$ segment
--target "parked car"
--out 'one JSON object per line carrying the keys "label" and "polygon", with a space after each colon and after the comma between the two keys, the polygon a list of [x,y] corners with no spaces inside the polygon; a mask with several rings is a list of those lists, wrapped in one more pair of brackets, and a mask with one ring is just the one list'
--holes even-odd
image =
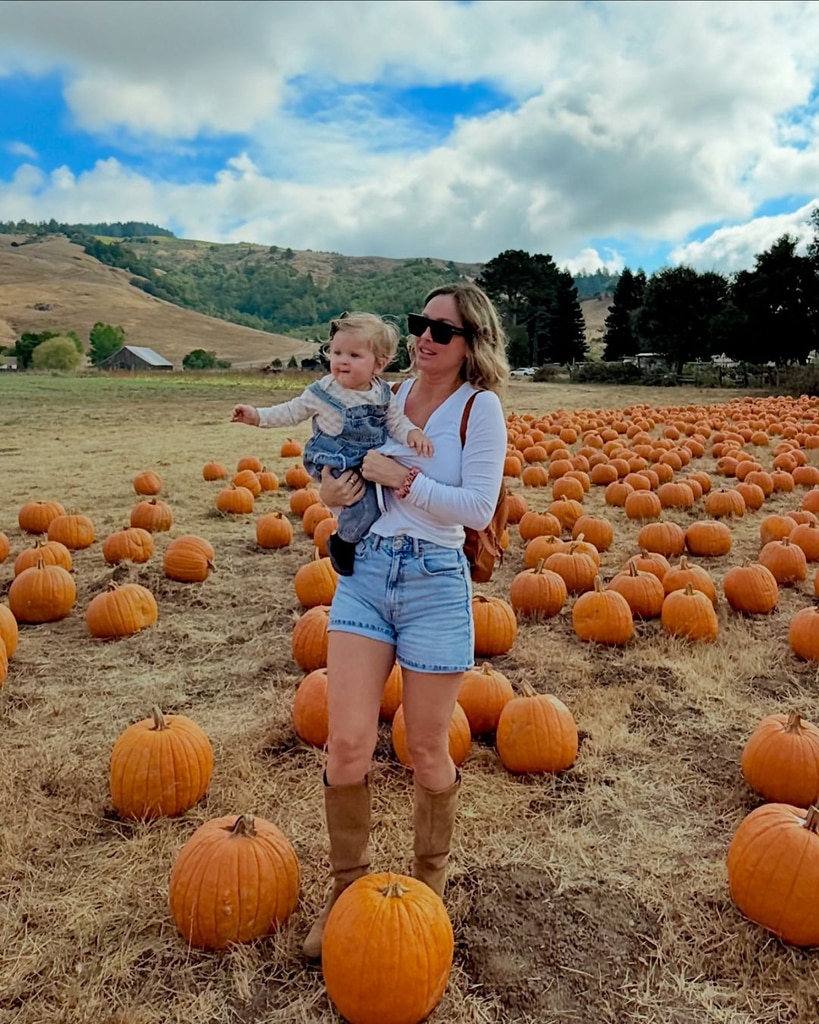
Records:
{"label": "parked car", "polygon": [[524,367],[511,370],[511,376],[514,378],[524,378],[533,377],[535,373],[535,368],[531,367]]}

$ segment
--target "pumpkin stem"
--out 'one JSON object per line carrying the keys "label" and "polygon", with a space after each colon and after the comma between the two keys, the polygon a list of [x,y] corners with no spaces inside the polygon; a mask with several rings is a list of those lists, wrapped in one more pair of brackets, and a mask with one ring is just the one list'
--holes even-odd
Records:
{"label": "pumpkin stem", "polygon": [[387,885],[379,891],[387,898],[400,898],[410,891],[408,887],[404,886],[399,880],[395,879],[388,882]]}
{"label": "pumpkin stem", "polygon": [[254,816],[250,814],[238,815],[234,825],[231,830],[231,834],[235,836],[246,836],[251,838],[256,836],[255,823]]}
{"label": "pumpkin stem", "polygon": [[785,732],[792,733],[801,731],[802,721],[799,712],[791,711],[788,716],[788,719],[785,728]]}
{"label": "pumpkin stem", "polygon": [[808,809],[805,821],[805,827],[815,833],[819,833],[819,807],[813,805]]}
{"label": "pumpkin stem", "polygon": [[537,573],[542,573],[545,562],[545,558],[539,559],[534,571]]}
{"label": "pumpkin stem", "polygon": [[158,706],[154,705],[151,709],[151,716],[153,720],[153,729],[159,731],[169,728],[168,725],[162,712]]}
{"label": "pumpkin stem", "polygon": [[629,566],[629,573],[631,577],[638,577],[640,573],[635,560],[630,560],[628,564]]}

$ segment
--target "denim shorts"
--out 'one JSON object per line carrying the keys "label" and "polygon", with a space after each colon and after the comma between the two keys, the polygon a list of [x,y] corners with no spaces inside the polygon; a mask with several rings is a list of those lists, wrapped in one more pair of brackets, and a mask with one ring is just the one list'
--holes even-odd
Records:
{"label": "denim shorts", "polygon": [[329,630],[353,633],[388,643],[395,647],[397,661],[402,667],[433,675],[466,671],[474,665],[474,630],[471,604],[472,584],[467,561],[462,549],[443,547],[428,541],[405,536],[383,537],[370,533],[356,547],[353,576],[339,577],[330,612]]}

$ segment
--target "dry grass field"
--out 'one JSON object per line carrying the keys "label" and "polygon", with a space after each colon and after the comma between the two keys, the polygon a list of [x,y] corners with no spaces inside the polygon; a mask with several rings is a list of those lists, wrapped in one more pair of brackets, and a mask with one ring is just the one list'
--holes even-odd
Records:
{"label": "dry grass field", "polygon": [[[290,718],[294,692],[303,674],[291,656],[291,631],[301,612],[291,581],[312,552],[283,488],[259,498],[251,516],[221,516],[213,505],[218,485],[202,480],[202,465],[213,458],[233,469],[241,456],[254,454],[283,478],[282,431],[256,431],[227,422],[237,400],[270,405],[274,384],[250,377],[69,377],[20,375],[0,378],[0,528],[11,540],[11,556],[0,565],[0,601],[6,601],[16,555],[32,542],[17,525],[18,508],[31,499],[52,499],[94,520],[97,541],[73,556],[78,603],[63,621],[23,628],[0,699],[0,1024],[316,1024],[341,1020],[327,1000],[320,969],[301,960],[300,944],[326,893],[326,846],[320,786],[321,752],[298,740]],[[790,617],[813,600],[813,578],[781,592],[778,609],[769,617],[743,619],[728,608],[719,583],[729,567],[757,554],[759,521],[766,513],[799,507],[803,488],[731,523],[734,549],[725,557],[702,561],[718,583],[720,634],[713,645],[671,640],[656,622],[639,623],[632,643],[619,650],[584,644],[573,634],[570,607],[545,624],[521,623],[514,647],[493,664],[513,681],[559,696],[574,713],[582,737],[577,763],[562,775],[513,776],[504,770],[490,742],[475,742],[463,769],[463,791],[446,902],[456,936],[455,961],[446,994],[431,1019],[443,1024],[814,1024],[819,1018],[819,962],[815,953],[786,946],[740,916],[729,898],[724,857],[735,827],[758,802],[740,775],[739,758],[746,739],[763,715],[793,709],[819,723],[818,669],[793,657],[786,641]],[[177,933],[168,908],[168,878],[176,854],[197,826],[215,816],[246,811],[276,822],[295,847],[303,871],[299,908],[277,935],[220,953],[192,951]],[[118,819],[109,800],[108,763],[113,742],[128,725],[147,716],[152,705],[193,718],[213,740],[216,768],[205,800],[181,817],[140,824]],[[736,392],[593,388],[524,383],[512,386],[505,402],[509,412],[726,403]],[[410,863],[410,775],[394,757],[385,723],[374,762],[373,868],[407,871]],[[109,567],[101,556],[102,539],[128,523],[138,471],[160,472],[175,521],[148,564]],[[83,617],[89,602],[111,579],[139,582],[155,593],[159,624],[125,640],[92,640]],[[216,570],[204,584],[174,583],[162,574],[162,553],[173,536],[203,535],[216,549]],[[272,509],[292,517],[296,539],[288,549],[262,552],[255,544],[254,520]],[[602,556],[602,576],[608,580],[635,550],[637,526],[613,508],[614,546]],[[512,577],[523,568],[523,545],[514,527],[505,563],[482,592],[507,598]],[[551,488],[522,489],[532,509],[551,503]],[[601,487],[593,487],[583,503],[591,512],[605,509]],[[701,501],[694,510],[663,514],[684,526],[703,511]],[[689,467],[715,470],[708,454]]]}

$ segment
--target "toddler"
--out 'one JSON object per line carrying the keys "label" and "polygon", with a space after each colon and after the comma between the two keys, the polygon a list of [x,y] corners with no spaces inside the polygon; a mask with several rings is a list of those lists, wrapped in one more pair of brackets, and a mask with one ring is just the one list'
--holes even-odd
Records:
{"label": "toddler", "polygon": [[[329,348],[330,373],[307,387],[299,397],[275,406],[258,409],[249,405],[236,405],[230,421],[265,427],[291,426],[313,417],[313,434],[305,446],[303,461],[312,478],[319,482],[323,466],[330,466],[334,477],[348,469],[358,469],[367,450],[383,445],[389,437],[413,448],[419,455],[428,456],[434,451],[431,442],[399,409],[389,385],[378,376],[394,358],[398,341],[398,330],[373,313],[345,313],[331,322]],[[341,576],[353,574],[355,545],[364,537],[381,512],[376,486],[367,481],[365,493],[360,501],[339,511],[337,530],[328,540],[328,552],[334,568]]]}

